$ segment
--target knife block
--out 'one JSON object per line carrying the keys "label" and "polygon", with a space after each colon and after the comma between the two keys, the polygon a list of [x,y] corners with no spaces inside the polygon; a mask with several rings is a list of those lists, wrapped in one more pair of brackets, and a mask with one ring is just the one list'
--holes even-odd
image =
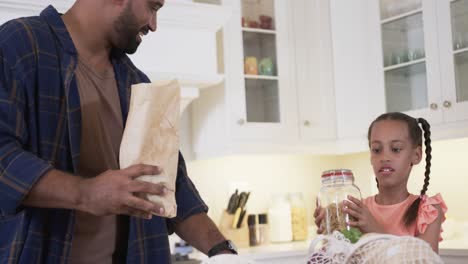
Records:
{"label": "knife block", "polygon": [[232,240],[238,248],[242,248],[249,247],[249,231],[247,223],[247,216],[246,214],[242,221],[241,227],[236,229],[232,228],[232,224],[234,219],[234,215],[230,215],[224,210],[221,216],[221,219],[219,224],[219,228],[222,234],[228,239]]}

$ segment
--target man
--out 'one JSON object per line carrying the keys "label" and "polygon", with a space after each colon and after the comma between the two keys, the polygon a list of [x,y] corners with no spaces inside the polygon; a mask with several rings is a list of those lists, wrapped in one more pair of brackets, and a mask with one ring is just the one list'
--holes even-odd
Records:
{"label": "man", "polygon": [[119,170],[118,155],[124,124],[127,117],[131,84],[149,82],[148,78],[133,65],[125,53],[134,53],[148,31],[156,31],[156,14],[164,4],[164,0],[77,0],[70,10],[62,16],[50,5],[37,17],[15,19],[1,26],[0,35],[0,263],[171,263],[167,235],[174,231],[181,237],[206,254],[235,253],[206,214],[207,208],[186,173],[185,162],[180,154],[176,185],[177,217],[170,219],[152,216],[151,212],[161,212],[161,206],[139,198],[140,193],[164,195],[165,191],[162,186],[133,180],[138,176],[159,174],[160,168],[142,164]]}

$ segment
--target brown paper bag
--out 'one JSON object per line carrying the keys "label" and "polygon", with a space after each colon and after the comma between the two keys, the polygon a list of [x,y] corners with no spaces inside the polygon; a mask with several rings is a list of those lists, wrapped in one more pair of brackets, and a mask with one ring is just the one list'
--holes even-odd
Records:
{"label": "brown paper bag", "polygon": [[[147,200],[160,204],[164,207],[164,214],[160,216],[172,218],[176,216],[177,208],[175,197],[175,184],[177,172],[179,145],[179,127],[180,89],[177,81],[154,84],[144,83],[133,85],[130,102],[129,112],[120,148],[120,167],[123,169],[135,164],[145,164],[159,166],[164,171],[158,175],[145,175],[136,179],[154,183],[163,183],[169,191],[164,196],[148,195]],[[152,214],[160,215],[158,211]]]}

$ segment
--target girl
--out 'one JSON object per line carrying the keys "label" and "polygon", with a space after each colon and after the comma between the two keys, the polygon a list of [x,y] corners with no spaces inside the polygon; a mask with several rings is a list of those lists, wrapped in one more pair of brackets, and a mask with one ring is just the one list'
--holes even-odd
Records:
{"label": "girl", "polygon": [[[446,205],[439,193],[431,198],[426,195],[430,177],[431,153],[430,127],[427,121],[422,118],[416,119],[402,113],[387,113],[380,116],[371,123],[368,132],[368,138],[371,155],[371,162],[376,178],[378,190],[378,194],[367,198],[362,201],[353,197],[348,197],[349,201],[344,201],[345,207],[344,212],[354,217],[356,221],[350,221],[349,225],[360,228],[363,233],[384,233],[396,235],[407,235],[419,237],[429,243],[435,252],[438,252],[438,243],[441,239],[441,224],[445,219]],[[412,167],[420,162],[422,157],[422,134],[421,127],[424,132],[424,141],[426,158],[425,177],[423,187],[419,195],[409,194],[407,184]],[[324,215],[324,210],[317,208],[314,214],[316,223],[319,227]],[[322,233],[324,228],[318,228],[317,233]]]}

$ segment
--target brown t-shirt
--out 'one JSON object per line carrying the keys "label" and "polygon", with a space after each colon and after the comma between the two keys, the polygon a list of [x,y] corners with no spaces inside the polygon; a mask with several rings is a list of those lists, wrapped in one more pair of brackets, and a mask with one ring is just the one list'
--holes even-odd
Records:
{"label": "brown t-shirt", "polygon": [[[79,175],[83,177],[95,177],[108,169],[119,169],[118,157],[120,144],[123,132],[123,125],[121,109],[117,85],[112,67],[106,72],[98,73],[80,59],[75,72],[81,103],[81,137],[79,171]],[[76,210],[75,225],[70,258],[72,264],[98,263],[103,264],[112,262],[112,255],[116,249],[117,227],[117,216],[96,216]]]}

